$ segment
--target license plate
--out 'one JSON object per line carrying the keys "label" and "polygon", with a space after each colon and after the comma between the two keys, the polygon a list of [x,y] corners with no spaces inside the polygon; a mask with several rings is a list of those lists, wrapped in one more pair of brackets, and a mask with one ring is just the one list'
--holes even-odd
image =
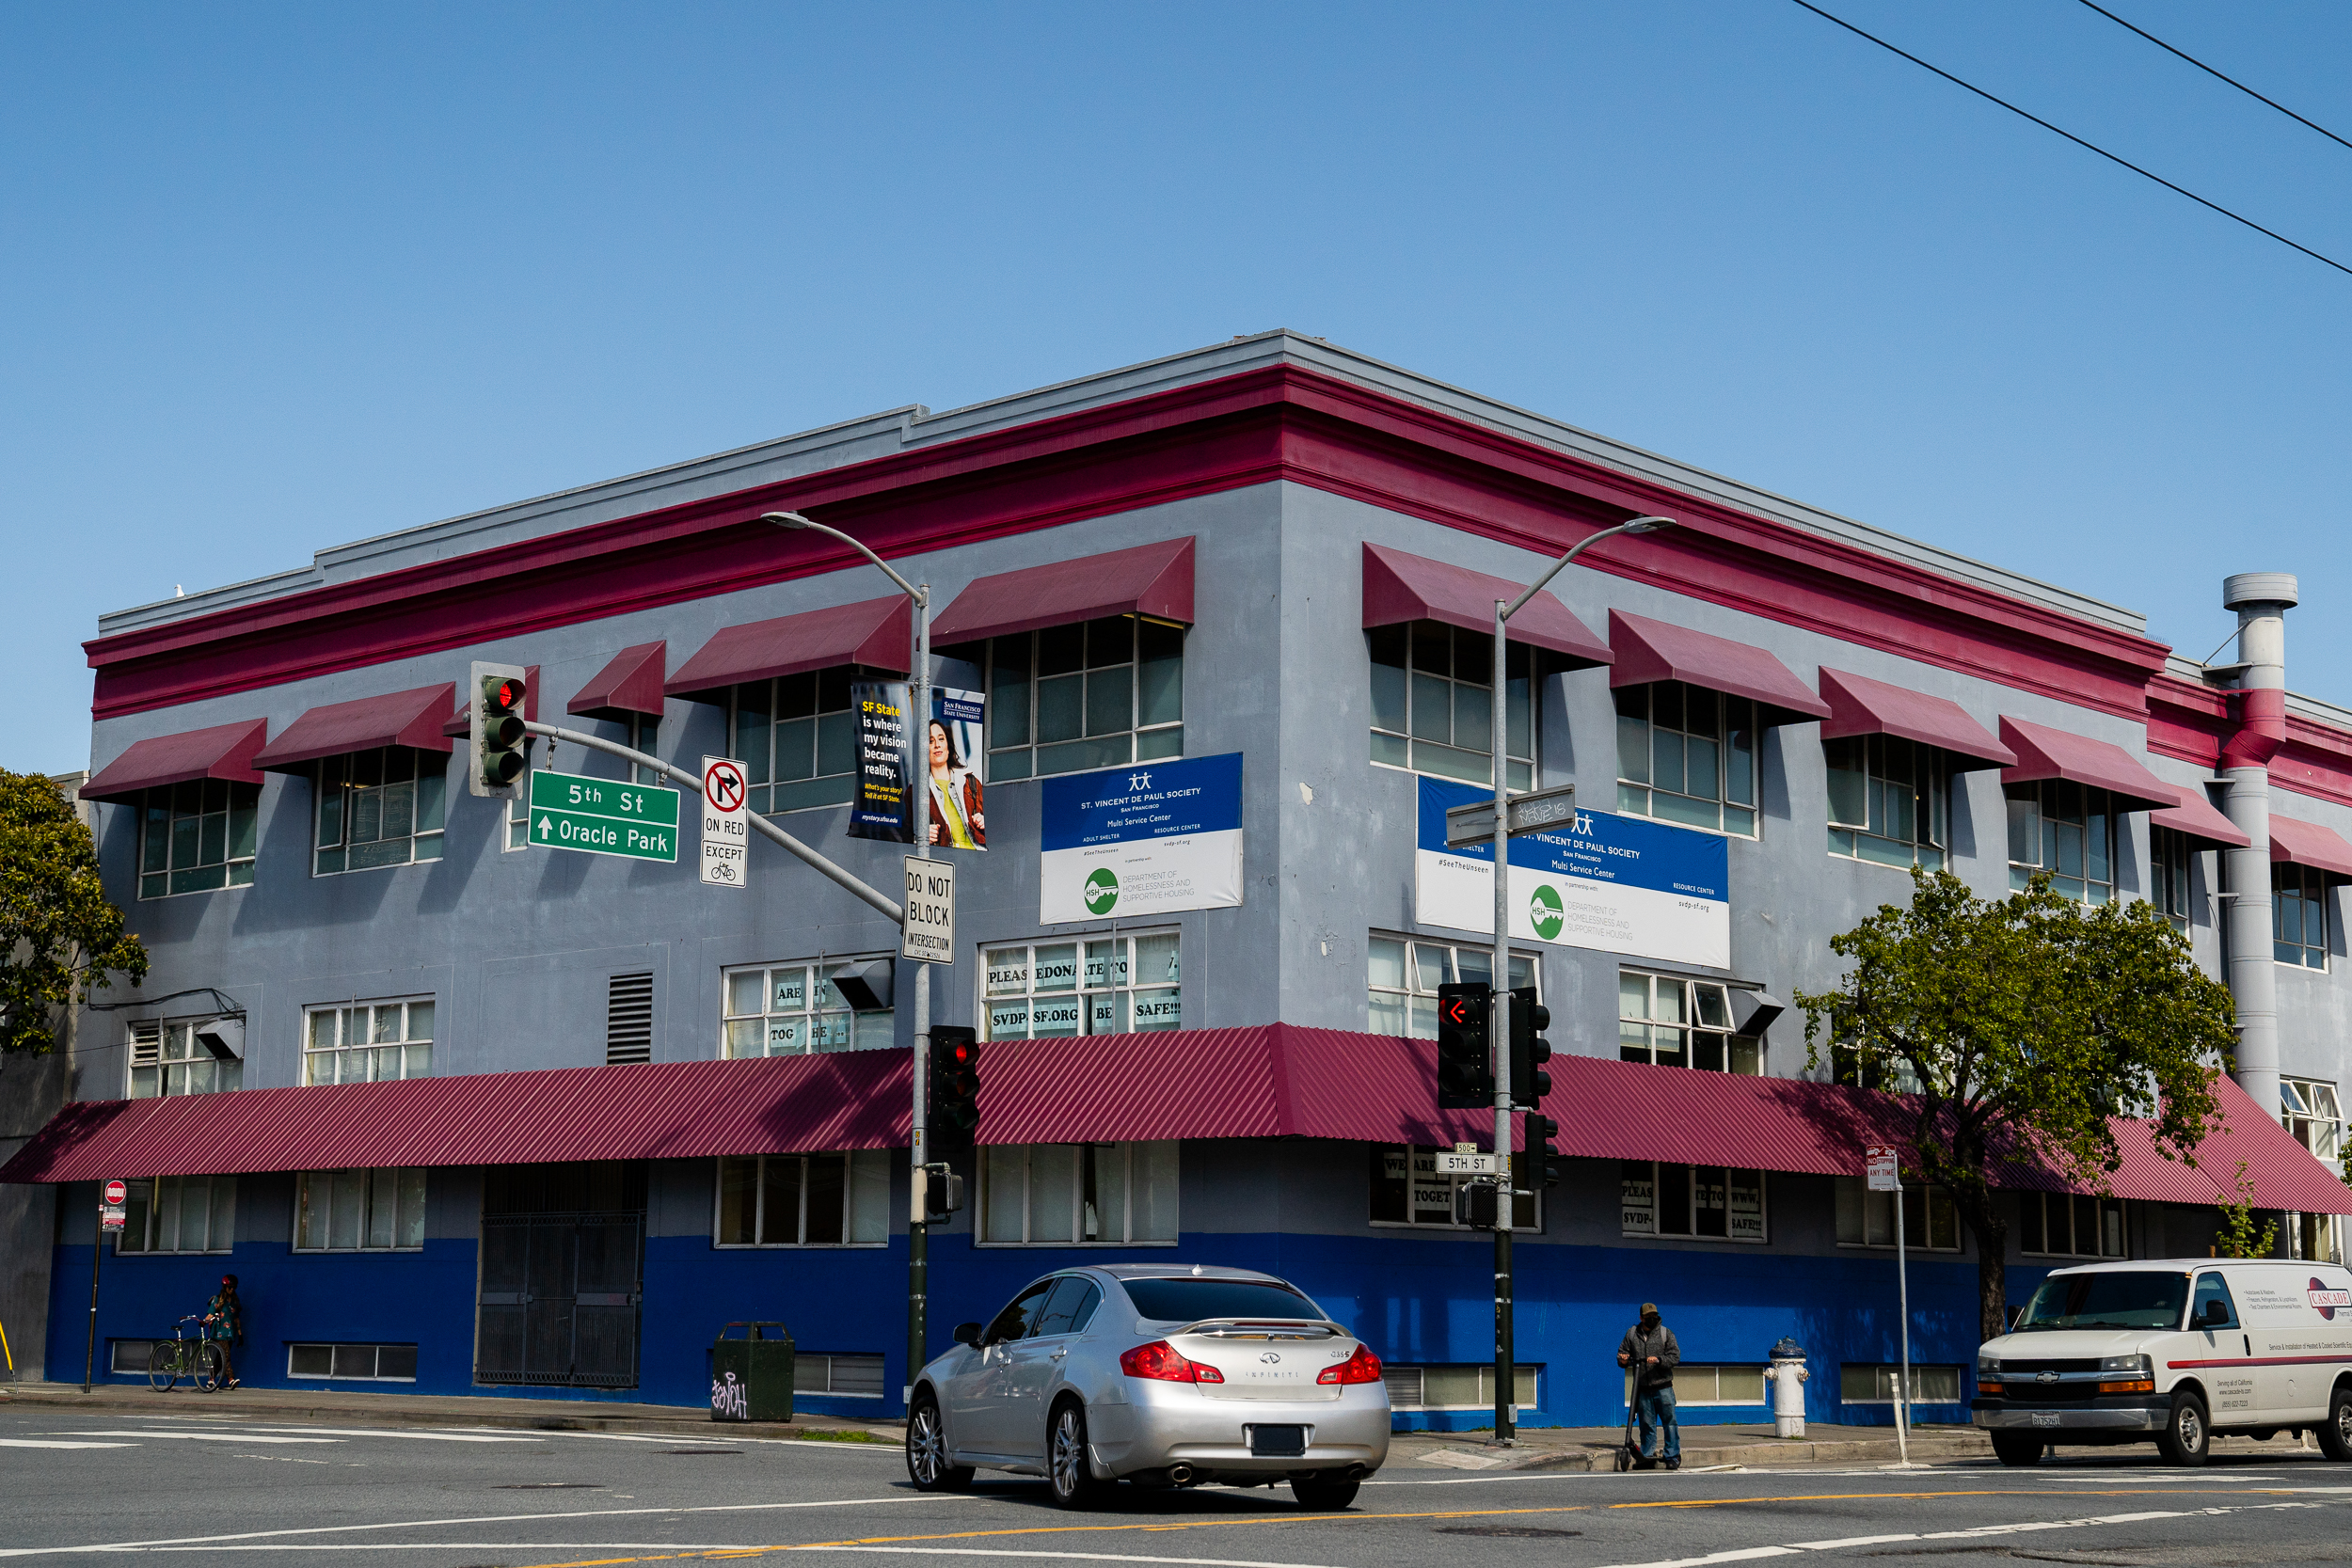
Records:
{"label": "license plate", "polygon": [[1250,1428],[1249,1452],[1258,1456],[1289,1456],[1303,1455],[1306,1446],[1306,1428],[1302,1425],[1255,1425]]}
{"label": "license plate", "polygon": [[2036,1427],[2058,1428],[2061,1423],[2061,1416],[2057,1413],[2031,1413],[2031,1423]]}

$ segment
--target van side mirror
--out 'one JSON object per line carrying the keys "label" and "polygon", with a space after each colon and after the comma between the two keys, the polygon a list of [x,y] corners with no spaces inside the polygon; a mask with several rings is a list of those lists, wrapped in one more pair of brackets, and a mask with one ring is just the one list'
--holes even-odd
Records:
{"label": "van side mirror", "polygon": [[978,1348],[983,1326],[977,1322],[965,1322],[955,1326],[951,1337],[954,1342]]}
{"label": "van side mirror", "polygon": [[2201,1321],[2208,1327],[2225,1326],[2230,1323],[2231,1314],[2227,1306],[2217,1298],[2206,1302]]}

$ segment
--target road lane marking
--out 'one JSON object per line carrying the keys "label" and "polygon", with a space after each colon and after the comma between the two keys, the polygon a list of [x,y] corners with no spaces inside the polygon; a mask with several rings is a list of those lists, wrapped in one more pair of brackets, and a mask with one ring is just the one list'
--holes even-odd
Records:
{"label": "road lane marking", "polygon": [[818,1545],[781,1548],[786,1550],[974,1557],[1192,1565],[1196,1568],[1330,1568],[1327,1565],[1280,1562],[1260,1560],[1232,1560],[1058,1551],[913,1546]]}
{"label": "road lane marking", "polygon": [[208,1432],[190,1431],[181,1432],[142,1430],[138,1431],[87,1431],[70,1433],[55,1433],[47,1435],[170,1439],[175,1440],[207,1440],[268,1444],[332,1444],[342,1442],[340,1438],[261,1435],[240,1431]]}
{"label": "road lane marking", "polygon": [[1916,1540],[1917,1536],[1912,1533],[1894,1533],[1853,1537],[1821,1541],[1794,1543],[1793,1545],[1805,1550],[1829,1550],[1873,1544],[1888,1544]]}
{"label": "road lane marking", "polygon": [[0,1447],[54,1449],[118,1449],[139,1446],[135,1442],[103,1442],[15,1438],[0,1438]]}
{"label": "road lane marking", "polygon": [[251,1430],[277,1433],[319,1433],[326,1436],[376,1437],[472,1443],[537,1443],[543,1440],[536,1436],[475,1434],[466,1433],[386,1429],[341,1429],[302,1426],[294,1427],[275,1425]]}
{"label": "road lane marking", "polygon": [[1724,1550],[1693,1557],[1655,1560],[1644,1563],[1611,1565],[1611,1568],[1703,1568],[1707,1565],[1753,1560],[1789,1555],[1804,1555],[1797,1547],[1772,1545]]}

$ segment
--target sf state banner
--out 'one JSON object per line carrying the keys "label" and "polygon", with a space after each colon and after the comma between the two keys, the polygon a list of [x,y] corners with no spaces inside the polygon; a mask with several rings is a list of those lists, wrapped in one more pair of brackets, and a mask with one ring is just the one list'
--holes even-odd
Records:
{"label": "sf state banner", "polygon": [[1049,924],[1237,906],[1243,903],[1242,753],[1236,752],[1202,758],[1147,763],[1041,781],[1040,919]]}
{"label": "sf state banner", "polygon": [[[1727,842],[1717,835],[1655,823],[1642,817],[1580,810],[1564,830],[1508,839],[1510,934],[1517,938],[1720,969],[1730,968]],[[1444,818],[1449,808],[1493,799],[1490,789],[1419,778],[1415,918],[1421,924],[1491,935],[1494,907],[1491,844],[1449,850]]]}
{"label": "sf state banner", "polygon": [[905,844],[912,842],[912,791],[915,781],[914,727],[910,721],[911,686],[908,682],[852,682],[850,690],[857,769],[847,831],[850,837]]}

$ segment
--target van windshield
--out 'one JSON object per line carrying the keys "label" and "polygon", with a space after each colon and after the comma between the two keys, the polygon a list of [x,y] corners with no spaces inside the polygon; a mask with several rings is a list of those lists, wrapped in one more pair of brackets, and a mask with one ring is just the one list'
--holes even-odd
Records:
{"label": "van windshield", "polygon": [[2133,1328],[2177,1329],[2189,1285],[2185,1274],[2119,1272],[2051,1276],[2042,1282],[2015,1323],[2015,1332],[2055,1329]]}

